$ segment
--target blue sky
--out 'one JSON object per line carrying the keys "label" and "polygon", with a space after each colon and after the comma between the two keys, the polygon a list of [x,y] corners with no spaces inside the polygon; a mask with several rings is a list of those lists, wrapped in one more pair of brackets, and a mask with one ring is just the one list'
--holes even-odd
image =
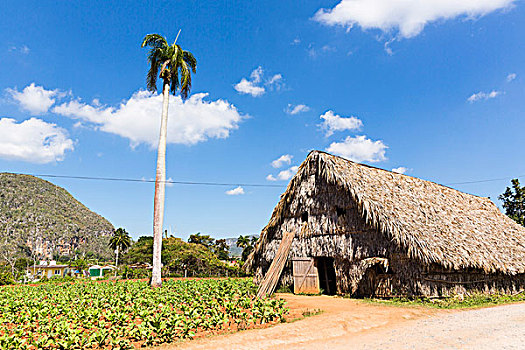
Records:
{"label": "blue sky", "polygon": [[[139,3],[116,1],[65,2],[3,1],[0,10],[0,171],[28,173],[147,179],[154,178],[161,98],[145,93],[146,51],[139,46],[146,33],[161,33],[171,42],[182,28],[178,43],[197,57],[198,68],[193,80],[192,97],[184,103],[177,96],[170,99],[170,122],[167,164],[168,179],[183,181],[268,184],[279,187],[224,187],[175,185],[167,187],[165,228],[182,238],[199,231],[219,238],[258,233],[268,220],[291,175],[311,149],[327,150],[354,160],[445,184],[466,192],[497,199],[514,176],[525,175],[524,150],[525,4],[513,0],[441,1],[338,0],[290,2],[203,1]],[[153,184],[62,179],[48,179],[65,188],[88,207],[110,220],[117,227],[125,227],[134,237],[151,234]],[[460,184],[472,181],[500,178],[504,180]]]}

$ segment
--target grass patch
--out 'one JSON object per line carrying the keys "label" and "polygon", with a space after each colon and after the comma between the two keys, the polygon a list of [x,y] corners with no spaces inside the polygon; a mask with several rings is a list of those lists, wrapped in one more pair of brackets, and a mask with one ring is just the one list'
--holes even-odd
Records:
{"label": "grass patch", "polygon": [[311,310],[307,309],[306,310],[302,312],[302,316],[306,318],[307,317],[318,315],[322,313],[324,311],[320,309],[315,309]]}
{"label": "grass patch", "polygon": [[456,295],[458,296],[439,298],[429,298],[425,297],[413,298],[372,299],[364,299],[366,302],[405,307],[410,306],[420,306],[433,308],[446,309],[474,308],[498,305],[512,303],[525,302],[525,291],[513,295],[497,294],[491,294],[493,295],[479,293],[466,296]]}
{"label": "grass patch", "polygon": [[323,313],[324,311],[320,309],[315,309],[311,310],[309,309],[305,309],[307,310],[303,310],[300,317],[296,317],[282,321],[280,322],[286,323],[290,323],[305,319],[305,318],[318,315]]}
{"label": "grass patch", "polygon": [[275,292],[273,293],[293,293],[293,291],[290,286],[286,285],[284,286],[279,286]]}

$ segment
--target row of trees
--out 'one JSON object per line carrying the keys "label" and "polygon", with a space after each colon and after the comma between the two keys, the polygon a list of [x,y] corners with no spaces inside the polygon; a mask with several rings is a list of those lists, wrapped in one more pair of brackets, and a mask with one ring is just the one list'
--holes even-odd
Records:
{"label": "row of trees", "polygon": [[[223,251],[227,259],[220,259],[216,253],[217,246],[206,240],[207,236],[196,235],[198,240],[193,239],[192,242],[185,242],[179,238],[171,237],[167,238],[163,238],[161,259],[162,265],[162,271],[164,276],[177,277],[200,276],[198,277],[213,276],[226,276],[241,275],[239,265],[232,264],[227,260],[228,254],[227,250]],[[122,260],[124,264],[139,266],[152,259],[153,253],[153,237],[149,236],[139,238],[123,256]],[[207,244],[198,243],[202,237]]]}
{"label": "row of trees", "polygon": [[[231,259],[229,252],[229,247],[226,239],[215,239],[208,235],[198,233],[190,235],[187,243],[175,237],[168,237],[166,230],[163,240],[161,259],[164,274],[171,276],[180,276],[189,274],[193,276],[214,275],[233,273],[238,275],[240,267],[252,250],[257,239],[255,236],[239,236],[236,242],[237,247],[242,248],[240,264],[232,265],[227,262]],[[119,255],[123,253],[122,259],[123,263],[128,265],[132,264],[137,265],[143,264],[152,260],[154,247],[154,237],[144,236],[139,238],[134,244],[125,229],[118,228],[110,240],[109,246],[115,251],[115,265],[119,266]],[[124,276],[130,273],[127,269]]]}
{"label": "row of trees", "polygon": [[[183,276],[187,275],[194,276],[237,275],[241,274],[240,267],[252,250],[257,238],[253,236],[240,236],[236,241],[237,247],[242,248],[241,261],[234,265],[229,261],[238,260],[236,256],[230,257],[228,244],[226,239],[215,239],[208,235],[198,233],[190,235],[187,243],[173,237],[168,238],[166,231],[166,236],[163,240],[161,262],[164,267],[163,272],[170,276]],[[128,232],[123,228],[119,228],[114,231],[107,244],[115,254],[115,264],[118,268],[123,264],[119,272],[123,276],[129,278],[141,278],[149,276],[150,270],[130,269],[129,265],[139,265],[152,261],[154,237],[140,237],[137,242],[133,242]],[[0,284],[8,284],[20,279],[24,276],[29,267],[38,263],[28,256],[15,259],[10,265],[0,263]],[[75,254],[71,256],[53,256],[54,260],[63,264],[69,264],[74,270],[86,271],[91,264],[104,264],[110,262],[106,259],[99,260],[95,255]]]}
{"label": "row of trees", "polygon": [[202,235],[199,231],[198,233],[190,235],[187,243],[200,244],[211,250],[215,254],[219,260],[229,260],[229,248],[227,244],[225,239],[219,239],[215,240],[215,239],[208,235]]}

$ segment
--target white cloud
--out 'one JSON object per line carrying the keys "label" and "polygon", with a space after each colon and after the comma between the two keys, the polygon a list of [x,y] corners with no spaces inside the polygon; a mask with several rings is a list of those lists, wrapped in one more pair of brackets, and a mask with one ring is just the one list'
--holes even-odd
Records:
{"label": "white cloud", "polygon": [[511,73],[507,75],[506,80],[508,82],[510,82],[514,80],[515,78],[516,80],[517,74],[515,73]]}
{"label": "white cloud", "polygon": [[262,79],[263,74],[263,70],[261,66],[259,66],[253,71],[252,72],[250,75],[251,80],[255,83],[260,83]]}
{"label": "white cloud", "polygon": [[335,52],[337,51],[336,47],[328,45],[325,45],[320,49],[324,52]]}
{"label": "white cloud", "polygon": [[227,191],[225,193],[228,195],[244,195],[245,193],[243,187],[239,186],[235,188]]}
{"label": "white cloud", "polygon": [[277,179],[280,180],[288,180],[292,178],[295,174],[297,171],[299,167],[297,166],[293,166],[288,169],[282,171],[277,175]]}
{"label": "white cloud", "polygon": [[289,165],[291,164],[291,159],[292,161],[293,156],[289,154],[286,154],[279,157],[279,158],[271,162],[272,167],[277,168],[279,168],[286,164]]}
{"label": "white cloud", "polygon": [[321,9],[315,14],[314,19],[319,22],[331,26],[340,25],[351,29],[355,24],[365,30],[370,29],[378,29],[386,33],[395,32],[401,37],[408,38],[418,35],[428,23],[461,17],[465,17],[471,19],[482,16],[494,11],[511,7],[516,0],[396,0],[343,0],[331,9]]}
{"label": "white cloud", "polygon": [[271,181],[277,181],[277,180],[272,174],[268,174],[270,175],[267,175],[266,180]]}
{"label": "white cloud", "polygon": [[240,82],[234,85],[235,90],[242,94],[248,94],[254,97],[262,96],[266,91],[264,87],[257,85],[262,82],[263,70],[261,66],[260,66],[251,72],[250,76],[250,80],[245,79],[247,78],[242,78]]}
{"label": "white cloud", "polygon": [[320,48],[314,43],[310,43],[306,51],[311,58],[315,59],[324,54],[325,55],[330,53],[337,52],[337,48],[334,46],[326,44],[320,47]]}
{"label": "white cloud", "polygon": [[369,139],[365,135],[353,137],[349,136],[341,142],[334,142],[325,150],[328,152],[356,162],[377,162],[386,160],[385,154],[387,147],[381,140],[373,141]]}
{"label": "white cloud", "polygon": [[263,82],[264,74],[263,68],[260,66],[251,72],[249,80],[243,77],[240,82],[234,85],[235,90],[242,94],[248,94],[254,97],[262,96],[266,91],[266,87],[272,90],[280,90],[283,86],[283,78],[282,74],[275,74]]}
{"label": "white cloud", "polygon": [[299,38],[295,38],[292,42],[291,44],[293,45],[297,45],[301,43],[301,40]]}
{"label": "white cloud", "polygon": [[295,115],[303,112],[307,112],[310,111],[310,107],[306,105],[302,104],[295,105],[289,104],[288,105],[285,111],[289,114],[291,115]]}
{"label": "white cloud", "polygon": [[55,97],[64,96],[59,90],[47,90],[41,86],[36,86],[35,83],[32,83],[27,86],[20,92],[16,89],[6,89],[6,91],[20,106],[24,110],[28,111],[32,115],[38,115],[47,112],[49,109],[56,101]]}
{"label": "white cloud", "polygon": [[242,77],[241,81],[234,86],[235,90],[242,94],[248,94],[254,97],[262,96],[265,92],[265,88],[263,87],[257,86],[253,81],[249,81]]}
{"label": "white cloud", "polygon": [[405,174],[409,169],[405,167],[400,166],[402,167],[393,168],[392,171],[393,172],[401,174]]}
{"label": "white cloud", "polygon": [[172,177],[171,177],[167,179],[166,178],[166,183],[165,183],[167,187],[173,187],[174,185],[173,181],[174,181]]}
{"label": "white cloud", "polygon": [[333,113],[335,112],[329,110],[319,117],[324,121],[320,125],[323,130],[325,130],[327,137],[331,136],[334,132],[338,131],[351,130],[359,130],[363,125],[361,120],[355,117],[342,117],[339,115]]}
{"label": "white cloud", "polygon": [[9,118],[0,118],[0,158],[11,160],[18,160],[33,163],[40,163],[40,164],[63,160],[66,152],[74,149],[74,144],[72,140],[68,138],[66,130],[36,118],[32,118],[17,124],[16,119]]}
{"label": "white cloud", "polygon": [[266,81],[265,85],[271,90],[273,90],[278,91],[282,89],[284,85],[283,78],[282,74],[276,74],[274,75]]}
{"label": "white cloud", "polygon": [[298,170],[299,166],[293,166],[288,169],[280,171],[276,178],[275,176],[271,174],[267,175],[266,180],[271,181],[276,181],[280,180],[284,181],[289,180],[293,177]]}
{"label": "white cloud", "polygon": [[393,55],[393,51],[390,46],[396,39],[395,37],[388,40],[384,43],[384,49],[387,54],[391,56]]}
{"label": "white cloud", "polygon": [[28,54],[30,51],[29,47],[27,45],[23,45],[21,46],[11,46],[8,50],[8,51],[15,52],[19,52],[23,54]]}
{"label": "white cloud", "polygon": [[466,100],[471,103],[481,100],[485,100],[492,99],[496,97],[502,93],[494,90],[488,93],[484,92],[479,92],[472,95]]}
{"label": "white cloud", "polygon": [[[75,119],[79,119],[99,130],[129,139],[132,147],[144,143],[153,148],[157,147],[162,103],[162,95],[154,94],[144,91],[138,91],[130,99],[121,103],[119,107],[112,107],[86,104],[78,100],[74,100],[55,106],[52,112]],[[224,100],[206,101],[207,93],[198,93],[183,102],[180,96],[170,96],[168,131],[168,143],[190,145],[205,141],[211,138],[227,138],[231,131],[238,128],[238,123],[245,117],[237,111],[235,106]]]}
{"label": "white cloud", "polygon": [[314,44],[309,44],[308,47],[307,51],[309,56],[312,58],[316,58],[318,56],[318,52],[317,51],[313,45]]}
{"label": "white cloud", "polygon": [[268,80],[266,84],[269,85],[275,84],[281,81],[282,79],[282,75],[280,74],[275,74]]}

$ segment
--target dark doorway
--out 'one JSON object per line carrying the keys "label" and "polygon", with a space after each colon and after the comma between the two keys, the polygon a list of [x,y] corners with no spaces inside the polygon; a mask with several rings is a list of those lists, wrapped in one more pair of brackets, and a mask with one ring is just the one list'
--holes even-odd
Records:
{"label": "dark doorway", "polygon": [[377,287],[377,275],[381,272],[379,265],[375,265],[367,268],[364,273],[359,283],[356,295],[357,297],[370,298],[374,298]]}
{"label": "dark doorway", "polygon": [[318,272],[319,280],[319,285],[323,292],[323,294],[333,295],[336,294],[336,277],[334,265],[334,259],[329,257],[317,257],[316,260]]}
{"label": "dark doorway", "polygon": [[372,298],[382,295],[384,292],[380,286],[384,287],[385,283],[392,274],[391,269],[385,270],[384,266],[380,264],[376,264],[371,266],[366,269],[358,286],[355,296],[359,297]]}

